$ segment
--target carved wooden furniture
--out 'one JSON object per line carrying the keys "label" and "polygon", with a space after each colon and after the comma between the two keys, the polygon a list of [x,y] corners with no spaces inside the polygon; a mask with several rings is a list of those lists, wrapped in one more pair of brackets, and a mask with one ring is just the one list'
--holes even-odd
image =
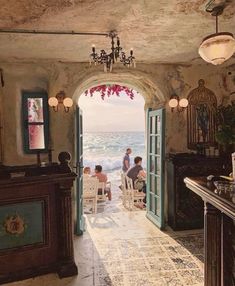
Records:
{"label": "carved wooden furniture", "polygon": [[1,167],[0,172],[0,276],[0,283],[4,283],[23,279],[51,272],[57,272],[60,278],[70,276],[77,274],[77,267],[74,260],[73,237],[72,211],[71,200],[71,189],[76,175],[70,171],[68,165],[63,165],[54,164],[44,167],[33,166],[9,167]]}
{"label": "carved wooden furniture", "polygon": [[83,205],[85,206],[89,205],[92,209],[92,213],[96,213],[97,211],[97,199],[99,182],[97,178],[93,177],[89,177],[91,178],[85,178],[83,182]]}
{"label": "carved wooden furniture", "polygon": [[213,146],[217,143],[215,141],[216,123],[215,116],[217,104],[217,100],[215,94],[209,89],[205,87],[205,82],[202,78],[198,82],[198,87],[194,89],[190,92],[188,96],[188,100],[189,104],[187,110],[187,133],[188,149],[196,149],[198,144],[202,144],[205,146]]}
{"label": "carved wooden furniture", "polygon": [[234,240],[235,228],[234,224],[235,220],[235,194],[230,193],[217,195],[213,183],[207,182],[205,177],[200,177],[198,178],[187,178],[184,180],[187,187],[202,198],[204,202],[205,212],[205,230],[204,234],[205,248],[205,271],[204,276],[205,286],[235,286],[235,274],[234,269],[235,263]]}
{"label": "carved wooden furniture", "polygon": [[228,175],[231,167],[227,165],[226,159],[215,157],[207,157],[199,155],[183,153],[175,154],[171,153],[167,161],[167,180],[168,202],[168,225],[174,230],[181,230],[203,228],[203,203],[200,197],[186,188],[183,179],[188,176],[202,176],[222,174]]}

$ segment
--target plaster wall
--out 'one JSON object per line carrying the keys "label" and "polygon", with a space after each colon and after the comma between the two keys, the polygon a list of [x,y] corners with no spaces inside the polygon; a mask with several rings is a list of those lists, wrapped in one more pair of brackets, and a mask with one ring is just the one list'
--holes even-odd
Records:
{"label": "plaster wall", "polygon": [[3,130],[2,126],[3,122],[3,104],[2,99],[3,101],[3,94],[1,88],[0,91],[0,164],[2,164],[3,158],[3,152],[2,150],[3,144],[2,140],[3,142]]}
{"label": "plaster wall", "polygon": [[[136,70],[126,70],[119,66],[115,67],[112,74],[104,74],[101,67],[96,67],[90,68],[86,63],[64,63],[44,62],[36,63],[4,63],[0,65],[4,72],[5,87],[1,89],[3,117],[3,163],[7,165],[16,165],[36,163],[36,155],[27,155],[23,153],[21,127],[21,90],[38,90],[42,89],[48,91],[49,96],[53,96],[61,90],[65,91],[67,96],[72,97],[77,104],[80,95],[87,88],[103,83],[118,83],[132,87],[139,91],[145,99],[145,108],[150,107],[154,109],[160,106],[166,106],[166,152],[182,152],[187,151],[187,136],[186,112],[181,113],[171,112],[167,104],[171,94],[175,93],[182,97],[187,97],[190,90],[196,87],[199,79],[204,78],[206,87],[212,90],[216,94],[219,104],[223,101],[229,101],[230,95],[235,89],[235,67],[233,66],[224,68],[207,65],[188,66],[139,64]],[[71,152],[72,156],[74,155],[74,112],[65,113],[61,111],[57,113],[51,110],[50,113],[50,127],[51,131],[50,144],[54,150],[53,156],[53,160],[56,160],[58,153],[65,150]],[[44,154],[43,160],[47,160]]]}

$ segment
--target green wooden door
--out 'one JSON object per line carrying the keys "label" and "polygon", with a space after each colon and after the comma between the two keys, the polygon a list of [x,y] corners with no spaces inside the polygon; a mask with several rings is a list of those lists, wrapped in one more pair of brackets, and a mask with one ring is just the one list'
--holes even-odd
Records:
{"label": "green wooden door", "polygon": [[165,109],[160,109],[152,111],[148,110],[147,113],[147,217],[162,230],[164,227],[164,155],[165,120]]}
{"label": "green wooden door", "polygon": [[76,161],[77,159],[76,168],[77,172],[76,189],[76,226],[75,231],[77,235],[82,235],[85,227],[83,212],[83,122],[82,111],[78,106],[76,109],[75,130],[76,128]]}

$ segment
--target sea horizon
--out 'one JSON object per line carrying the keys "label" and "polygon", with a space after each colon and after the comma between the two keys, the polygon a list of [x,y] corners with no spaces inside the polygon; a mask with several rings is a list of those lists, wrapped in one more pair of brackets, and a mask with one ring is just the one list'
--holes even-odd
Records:
{"label": "sea horizon", "polygon": [[114,130],[116,131],[84,131],[84,133],[144,133],[145,131],[146,130],[141,131],[137,130],[139,131],[132,130],[134,131],[118,131]]}

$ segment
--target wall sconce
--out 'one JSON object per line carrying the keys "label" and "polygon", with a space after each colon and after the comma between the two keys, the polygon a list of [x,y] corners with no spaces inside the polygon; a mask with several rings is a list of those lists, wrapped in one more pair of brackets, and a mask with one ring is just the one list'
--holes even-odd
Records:
{"label": "wall sconce", "polygon": [[179,99],[179,96],[177,95],[172,95],[169,101],[169,105],[171,109],[172,113],[176,107],[176,109],[177,112],[181,112],[185,110],[186,107],[187,109],[188,104],[188,100],[185,98]]}
{"label": "wall sconce", "polygon": [[64,108],[64,110],[66,113],[69,112],[69,108],[72,107],[73,103],[73,100],[70,98],[65,96],[65,92],[63,91],[59,91],[61,92],[57,93],[55,97],[51,97],[48,99],[48,103],[50,107],[52,107],[55,112],[58,112],[59,108],[58,107],[59,104],[63,104]]}

